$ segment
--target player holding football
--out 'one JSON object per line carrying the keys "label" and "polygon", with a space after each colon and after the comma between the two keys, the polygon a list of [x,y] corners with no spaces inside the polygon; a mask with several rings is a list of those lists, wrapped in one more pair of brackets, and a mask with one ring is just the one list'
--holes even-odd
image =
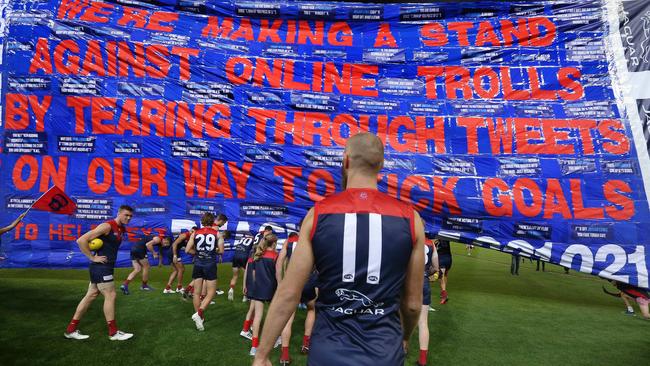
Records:
{"label": "player holding football", "polygon": [[[133,217],[133,208],[123,204],[118,210],[118,214],[115,219],[105,222],[87,232],[77,239],[77,243],[81,251],[91,262],[89,267],[90,277],[90,282],[87,293],[79,303],[73,316],[64,334],[65,338],[79,340],[86,339],[90,337],[81,333],[77,328],[79,322],[90,306],[100,293],[104,296],[104,304],[103,308],[108,327],[109,340],[128,340],[134,335],[118,330],[115,319],[115,304],[116,294],[113,275],[118,249],[122,241],[122,237],[125,231],[125,227]],[[93,254],[89,247],[89,242],[97,238],[101,239],[104,244]]]}
{"label": "player holding football", "polygon": [[424,262],[424,229],[418,213],[411,205],[397,200],[377,190],[377,175],[384,165],[384,150],[381,140],[373,134],[361,133],[347,139],[343,160],[343,192],[329,196],[317,203],[307,214],[301,226],[299,241],[290,263],[284,280],[280,283],[267,315],[262,337],[253,366],[270,366],[271,362],[268,358],[275,338],[280,334],[299,301],[302,290],[314,266],[318,271],[318,285],[317,314],[308,360],[309,366],[350,365],[381,365],[390,366],[403,365],[411,334],[417,324],[422,305]]}
{"label": "player holding football", "polygon": [[[226,215],[220,214],[217,221],[212,213],[204,213],[201,219],[202,228],[195,231],[190,237],[186,250],[189,253],[195,255],[194,267],[192,275],[193,281],[193,303],[195,312],[191,318],[194,322],[197,330],[204,331],[204,312],[214,297],[216,288],[217,270],[217,255],[222,255],[224,251],[224,243],[220,238],[219,227],[227,221]],[[207,289],[205,297],[201,298],[202,289],[204,284]]]}

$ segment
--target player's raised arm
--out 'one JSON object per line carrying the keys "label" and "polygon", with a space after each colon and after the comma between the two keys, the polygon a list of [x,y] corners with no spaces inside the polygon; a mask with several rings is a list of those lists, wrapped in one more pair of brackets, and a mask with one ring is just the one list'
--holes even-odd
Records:
{"label": "player's raised arm", "polygon": [[18,225],[26,215],[29,212],[27,211],[20,215],[9,225],[0,229],[0,235],[13,229]]}
{"label": "player's raised arm", "polygon": [[299,236],[299,242],[295,250],[292,255],[292,259],[289,264],[285,278],[280,284],[271,303],[263,328],[263,332],[253,365],[270,365],[268,357],[275,341],[278,337],[298,304],[302,290],[313,268],[314,263],[314,259],[310,234],[312,229],[314,214],[313,207],[307,214],[303,222]]}
{"label": "player's raised arm", "polygon": [[418,213],[414,211],[415,238],[416,242],[413,248],[409,262],[401,300],[400,312],[402,321],[404,342],[407,343],[414,329],[417,324],[422,305],[422,296],[424,265],[424,254],[425,238],[423,224]]}
{"label": "player's raised arm", "polygon": [[101,256],[93,255],[91,251],[89,246],[89,242],[103,235],[108,234],[111,230],[111,225],[107,223],[103,223],[95,228],[87,232],[77,239],[77,243],[81,251],[90,261],[100,263],[104,263],[108,260],[106,256]]}

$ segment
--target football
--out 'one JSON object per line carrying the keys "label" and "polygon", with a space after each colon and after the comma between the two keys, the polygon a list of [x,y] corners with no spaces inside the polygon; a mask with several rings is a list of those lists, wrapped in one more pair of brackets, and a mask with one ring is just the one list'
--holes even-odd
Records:
{"label": "football", "polygon": [[103,241],[97,237],[89,242],[89,246],[92,251],[95,251],[99,249],[103,246]]}

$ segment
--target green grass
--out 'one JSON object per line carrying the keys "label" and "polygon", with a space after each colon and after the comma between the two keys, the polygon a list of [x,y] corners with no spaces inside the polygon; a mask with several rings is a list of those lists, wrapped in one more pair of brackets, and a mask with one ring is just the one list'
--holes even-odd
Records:
{"label": "green grass", "polygon": [[[535,271],[535,264],[527,261],[520,267],[520,277],[509,274],[510,255],[479,249],[469,258],[458,245],[448,288],[450,299],[448,305],[437,305],[438,285],[434,284],[433,299],[437,312],[429,312],[431,333],[429,365],[644,365],[650,361],[650,321],[622,315],[622,301],[603,294],[601,288],[604,282],[593,277],[572,272],[567,276],[560,267],[548,265],[545,273]],[[65,340],[62,334],[87,286],[87,270],[0,270],[0,365],[105,365],[111,362],[126,365],[170,365],[174,364],[247,365],[251,362],[248,352],[251,343],[238,336],[248,304],[241,302],[241,293],[232,304],[223,296],[216,297],[216,303],[207,310],[206,332],[198,333],[191,319],[192,305],[181,301],[179,296],[161,294],[170,268],[153,268],[151,283],[157,290],[150,293],[139,291],[135,282],[130,296],[118,295],[117,318],[120,329],[135,333],[135,338],[126,342],[112,342],[107,339],[100,297],[93,305],[80,324],[80,329],[92,337],[86,341]],[[302,337],[303,311],[299,311],[293,328],[292,353],[295,365],[305,365],[306,359],[298,353]],[[220,288],[225,289],[230,278],[230,264],[220,265]],[[417,356],[417,334],[414,335],[407,365],[413,365]],[[122,280],[130,270],[118,269],[115,276]],[[276,350],[272,359],[276,364],[279,354]]]}

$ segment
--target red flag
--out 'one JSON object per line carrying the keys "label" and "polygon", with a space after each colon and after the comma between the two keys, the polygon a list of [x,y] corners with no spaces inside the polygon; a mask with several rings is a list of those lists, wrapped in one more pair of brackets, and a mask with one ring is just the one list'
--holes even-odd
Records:
{"label": "red flag", "polygon": [[34,203],[31,208],[39,210],[48,211],[54,213],[72,215],[76,210],[76,206],[75,202],[56,186],[53,186],[39,198]]}

